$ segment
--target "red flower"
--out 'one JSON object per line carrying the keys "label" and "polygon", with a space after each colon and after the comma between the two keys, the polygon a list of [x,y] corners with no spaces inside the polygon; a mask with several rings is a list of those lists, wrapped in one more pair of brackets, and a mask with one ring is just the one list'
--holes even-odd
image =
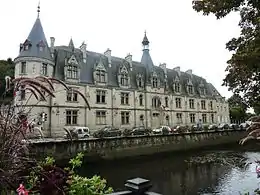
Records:
{"label": "red flower", "polygon": [[25,189],[24,185],[22,184],[21,183],[19,187],[18,187],[16,191],[18,192],[18,195],[29,195],[29,191]]}

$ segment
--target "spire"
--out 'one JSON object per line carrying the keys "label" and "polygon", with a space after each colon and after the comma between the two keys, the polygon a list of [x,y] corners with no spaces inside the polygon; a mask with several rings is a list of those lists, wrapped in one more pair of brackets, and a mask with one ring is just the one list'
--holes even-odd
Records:
{"label": "spire", "polygon": [[47,59],[49,60],[53,60],[51,56],[50,47],[49,49],[48,45],[43,29],[39,16],[40,10],[40,5],[38,5],[38,9],[37,10],[38,14],[35,22],[29,34],[29,35],[23,44],[20,45],[20,52],[18,57],[35,57]]}
{"label": "spire", "polygon": [[37,14],[38,12],[37,17],[38,18],[39,18],[40,12],[40,1],[39,1],[37,9]]}
{"label": "spire", "polygon": [[68,46],[73,50],[75,48],[74,45],[72,38],[71,36],[71,38]]}
{"label": "spire", "polygon": [[142,43],[144,47],[149,45],[149,41],[146,34],[146,30],[144,36]]}
{"label": "spire", "polygon": [[143,45],[143,54],[141,60],[141,62],[144,66],[145,64],[145,67],[149,69],[153,69],[153,67],[154,65],[149,52],[149,41],[146,34],[146,30],[145,33],[142,43]]}

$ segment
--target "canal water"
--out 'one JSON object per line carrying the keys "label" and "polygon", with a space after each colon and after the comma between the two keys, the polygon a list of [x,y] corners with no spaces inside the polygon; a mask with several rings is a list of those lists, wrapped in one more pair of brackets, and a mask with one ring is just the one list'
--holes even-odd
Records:
{"label": "canal water", "polygon": [[[82,175],[86,176],[99,175],[107,180],[108,185],[112,186],[115,191],[119,191],[124,189],[124,181],[131,178],[140,177],[151,180],[153,185],[151,190],[166,195],[194,195],[198,194],[203,195],[209,195],[213,194],[220,195],[235,195],[244,194],[247,192],[253,193],[255,189],[257,189],[260,183],[260,178],[258,179],[255,171],[256,165],[255,161],[260,158],[260,152],[245,152],[234,150],[217,151],[204,151],[181,154],[182,153],[175,153],[162,156],[152,156],[148,158],[142,157],[133,159],[123,160],[105,161],[97,163],[84,163],[81,172]],[[199,163],[191,159],[202,159],[201,162],[208,155],[215,156],[217,163]],[[224,156],[231,156],[229,154],[241,157],[241,162],[238,160],[234,161],[230,158],[226,160]],[[218,162],[219,158],[224,159]]]}

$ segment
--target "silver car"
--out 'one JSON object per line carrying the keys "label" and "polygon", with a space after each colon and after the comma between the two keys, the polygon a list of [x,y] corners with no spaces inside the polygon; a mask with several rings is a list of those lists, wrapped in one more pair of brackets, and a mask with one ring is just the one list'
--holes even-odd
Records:
{"label": "silver car", "polygon": [[[90,131],[88,127],[75,127],[71,130],[69,130],[69,132],[72,138],[75,139],[81,139],[90,137]],[[66,139],[70,138],[70,135],[69,137],[68,132],[66,132],[64,136],[65,140]]]}

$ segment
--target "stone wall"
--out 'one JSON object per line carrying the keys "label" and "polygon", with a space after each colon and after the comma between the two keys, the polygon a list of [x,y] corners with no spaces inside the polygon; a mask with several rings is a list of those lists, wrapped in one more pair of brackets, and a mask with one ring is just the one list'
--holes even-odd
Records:
{"label": "stone wall", "polygon": [[83,152],[90,159],[113,159],[136,156],[147,155],[151,155],[160,153],[196,149],[230,143],[238,143],[239,140],[246,135],[246,131],[234,130],[227,130],[225,131],[217,131],[199,132],[180,134],[164,135],[129,137],[110,138],[102,139],[95,139],[95,138],[84,140],[76,140],[72,142],[64,140],[50,141],[52,140],[37,141],[31,142],[30,150],[32,155],[36,155],[36,157],[40,158],[48,156],[52,156],[59,160],[68,159],[74,156],[79,152]]}

